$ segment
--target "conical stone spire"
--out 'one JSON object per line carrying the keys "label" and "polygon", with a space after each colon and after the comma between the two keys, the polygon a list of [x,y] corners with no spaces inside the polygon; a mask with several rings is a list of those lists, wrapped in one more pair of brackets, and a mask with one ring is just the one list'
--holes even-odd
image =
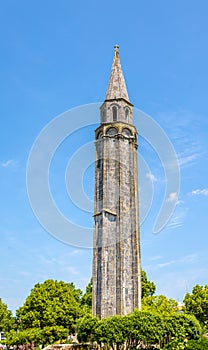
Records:
{"label": "conical stone spire", "polygon": [[120,47],[117,45],[115,46],[114,47],[114,58],[111,71],[110,79],[109,81],[107,90],[105,100],[122,99],[123,99],[129,102],[129,99],[127,90],[122,70],[120,62],[119,53],[118,48]]}

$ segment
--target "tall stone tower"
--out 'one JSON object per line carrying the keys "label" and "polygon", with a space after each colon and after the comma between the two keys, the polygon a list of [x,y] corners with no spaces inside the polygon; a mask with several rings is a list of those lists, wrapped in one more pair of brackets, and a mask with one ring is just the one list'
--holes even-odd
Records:
{"label": "tall stone tower", "polygon": [[140,250],[139,216],[138,209],[138,198],[137,131],[132,122],[132,104],[129,99],[120,63],[118,46],[114,47],[114,58],[111,73],[105,100],[101,107],[101,125],[95,130],[96,138],[95,191],[94,206],[94,237],[93,260],[93,314],[101,318],[118,314],[123,315],[130,313],[136,308],[141,308],[141,283]]}

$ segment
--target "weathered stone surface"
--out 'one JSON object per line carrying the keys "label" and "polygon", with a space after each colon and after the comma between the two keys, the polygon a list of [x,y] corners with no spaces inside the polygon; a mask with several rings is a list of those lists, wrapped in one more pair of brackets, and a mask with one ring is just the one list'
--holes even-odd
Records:
{"label": "weathered stone surface", "polygon": [[122,98],[128,101],[129,101],[129,99],[123,74],[121,67],[118,49],[118,48],[117,44],[114,48],[114,58],[112,66],[111,73],[106,94],[106,100],[110,100],[120,98]]}
{"label": "weathered stone surface", "polygon": [[[94,238],[93,261],[93,314],[102,318],[118,314],[127,314],[132,312],[136,308],[141,308],[141,279],[140,256],[140,244],[139,221],[138,205],[137,140],[137,132],[135,128],[132,124],[132,105],[128,100],[128,95],[124,97],[124,90],[125,82],[123,81],[121,85],[120,94],[112,101],[105,101],[101,108],[101,124],[96,131],[96,158],[95,181],[94,214]],[[119,84],[118,80],[113,74],[120,75],[123,73],[117,70],[111,72],[110,81],[106,97],[110,94],[114,84]],[[119,59],[115,52],[114,62]]]}

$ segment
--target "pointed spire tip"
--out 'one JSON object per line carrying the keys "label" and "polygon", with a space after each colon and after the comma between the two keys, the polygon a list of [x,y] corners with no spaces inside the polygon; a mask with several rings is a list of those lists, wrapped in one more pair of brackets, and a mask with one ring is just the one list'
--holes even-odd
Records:
{"label": "pointed spire tip", "polygon": [[114,47],[114,58],[118,58],[119,56],[119,45],[116,44]]}
{"label": "pointed spire tip", "polygon": [[129,99],[123,74],[120,62],[119,53],[119,46],[115,44],[114,49],[114,57],[112,66],[111,70],[110,79],[109,81],[107,90],[105,100],[122,99],[123,99],[129,102]]}

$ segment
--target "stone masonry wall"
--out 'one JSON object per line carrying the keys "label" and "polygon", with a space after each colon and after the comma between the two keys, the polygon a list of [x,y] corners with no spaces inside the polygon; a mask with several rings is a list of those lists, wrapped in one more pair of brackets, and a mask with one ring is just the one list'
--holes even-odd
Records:
{"label": "stone masonry wall", "polygon": [[93,268],[93,314],[102,318],[118,314],[127,314],[131,312],[136,308],[140,308],[141,304],[140,256],[139,233],[138,206],[138,185],[137,162],[137,137],[135,128],[131,125],[120,122],[114,123],[102,124],[96,132],[96,158],[95,181],[95,209]]}

